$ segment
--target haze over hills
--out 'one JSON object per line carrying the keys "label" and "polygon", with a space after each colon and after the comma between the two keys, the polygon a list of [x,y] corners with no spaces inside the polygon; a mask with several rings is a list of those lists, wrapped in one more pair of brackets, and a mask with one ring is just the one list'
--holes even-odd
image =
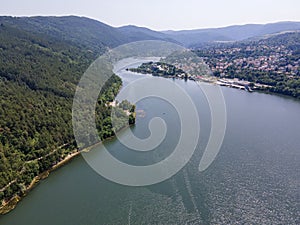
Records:
{"label": "haze over hills", "polygon": [[127,25],[129,26],[125,26],[117,28],[126,38],[129,42],[133,41],[142,40],[151,40],[155,39],[160,40],[164,40],[173,42],[177,42],[179,44],[181,43],[174,40],[174,39],[170,37],[170,35],[162,33],[163,32],[154,31],[150,29],[142,27],[132,26],[134,25]]}
{"label": "haze over hills", "polygon": [[85,47],[100,53],[107,47],[112,48],[118,46],[118,45],[141,40],[164,40],[173,41],[168,35],[145,28],[130,26],[126,26],[118,28],[115,28],[101,22],[84,17],[70,16],[64,16],[62,17],[0,17],[0,23],[9,26],[35,34],[47,35],[52,38],[56,38],[56,39],[70,42],[79,47]]}
{"label": "haze over hills", "polygon": [[238,25],[220,28],[200,29],[194,30],[172,31],[164,31],[163,33],[167,34],[172,38],[177,41],[184,44],[186,46],[196,45],[202,42],[225,41],[237,41],[244,40],[250,38],[264,36],[264,35],[278,33],[284,31],[289,31],[300,30],[300,22],[280,22],[276,23],[272,23],[263,25],[261,24],[256,24]]}
{"label": "haze over hills", "polygon": [[285,31],[289,31],[300,30],[300,22],[284,22],[272,23],[263,25],[259,24],[253,24],[233,26],[219,28],[173,31],[168,31],[158,32],[147,28],[134,26],[133,25],[116,28],[95,20],[83,17],[71,16],[65,16],[61,17],[0,17],[0,23],[5,24],[34,33],[40,33],[48,35],[53,38],[57,38],[68,41],[80,46],[87,47],[91,49],[100,52],[106,47],[115,47],[122,44],[134,41],[147,40],[163,40],[170,41],[181,44],[187,47],[193,47],[205,42],[226,41],[238,41],[247,39]]}
{"label": "haze over hills", "polygon": [[125,42],[125,38],[123,36],[118,30],[98,21],[86,18],[74,16],[69,16],[67,17],[0,17],[0,23],[5,25],[10,26],[29,32],[33,34],[42,34],[56,39],[70,42],[78,46],[85,47],[98,51],[102,52],[106,46],[113,47]]}

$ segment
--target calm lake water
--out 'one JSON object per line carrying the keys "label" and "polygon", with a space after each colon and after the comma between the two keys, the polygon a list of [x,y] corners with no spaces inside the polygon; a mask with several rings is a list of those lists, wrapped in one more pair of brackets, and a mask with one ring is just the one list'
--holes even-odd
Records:
{"label": "calm lake water", "polygon": [[[201,90],[194,81],[173,80],[190,94],[198,109],[201,126],[200,142],[190,162],[178,173],[170,179],[161,183],[145,187],[128,187],[113,183],[103,178],[91,169],[80,155],[65,166],[52,173],[24,198],[13,211],[6,215],[0,217],[0,225],[80,225],[117,224],[300,224],[299,214],[300,168],[300,102],[288,98],[258,93],[253,93],[227,88],[222,88],[227,108],[228,120],[225,138],[221,149],[217,157],[210,167],[204,172],[198,172],[198,165],[208,140],[210,129],[210,112],[205,98]],[[137,104],[137,109],[145,110],[145,115],[137,118],[136,126],[131,128],[133,133],[142,138],[149,136],[148,124],[151,118],[158,116],[164,119],[168,127],[168,132],[165,140],[156,150],[150,153],[137,154],[125,147],[115,139],[106,142],[106,146],[114,157],[133,164],[149,164],[160,160],[169,155],[176,144],[180,133],[180,126],[177,113],[171,105],[161,99],[153,98],[147,98]],[[125,84],[139,77],[139,75],[124,71],[120,74]],[[101,148],[95,150],[101,154]],[[126,129],[122,135],[126,135]]]}

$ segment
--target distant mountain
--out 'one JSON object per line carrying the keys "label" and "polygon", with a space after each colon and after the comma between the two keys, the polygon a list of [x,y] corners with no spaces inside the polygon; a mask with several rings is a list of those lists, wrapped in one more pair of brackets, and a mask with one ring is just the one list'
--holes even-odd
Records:
{"label": "distant mountain", "polygon": [[68,16],[64,17],[0,17],[0,23],[6,25],[14,27],[27,31],[31,33],[47,35],[53,38],[61,40],[67,41],[80,46],[89,48],[91,50],[99,51],[101,52],[106,46],[113,47],[126,42],[126,40],[123,36],[117,29],[105,24],[98,21],[82,17],[72,16]]}
{"label": "distant mountain", "polygon": [[116,28],[95,20],[83,17],[72,16],[54,17],[53,16],[47,17],[39,17],[0,17],[0,23],[36,34],[48,35],[49,37],[70,42],[80,47],[88,48],[93,51],[102,52],[107,47],[113,47],[130,42],[145,40],[164,40],[173,41],[168,35],[145,28],[132,26],[128,26]]}
{"label": "distant mountain", "polygon": [[123,44],[135,41],[148,40],[162,40],[174,42],[189,47],[196,47],[204,43],[220,41],[238,41],[285,31],[289,31],[300,30],[300,22],[286,22],[272,23],[263,25],[257,24],[239,25],[220,28],[199,29],[193,30],[171,31],[158,32],[147,28],[134,26],[130,25],[116,28],[95,20],[83,17],[71,16],[64,16],[62,17],[0,17],[0,23],[4,24],[27,31],[31,33],[47,35],[53,38],[70,42],[80,47],[88,48],[93,51],[98,52],[103,52],[107,47],[111,48]]}
{"label": "distant mountain", "polygon": [[174,33],[172,32],[168,33],[170,38],[174,39],[182,44],[187,47],[192,47],[203,43],[219,41],[233,41],[235,40],[231,38],[223,35],[217,32],[208,30],[203,30],[195,32],[194,31],[194,30],[189,31],[179,31]]}
{"label": "distant mountain", "polygon": [[169,37],[170,36],[161,32],[154,31],[150,29],[142,27],[132,26],[134,25],[128,25],[130,26],[126,26],[120,27],[118,28],[118,32],[119,30],[127,40],[129,42],[143,40],[151,40],[155,39],[159,40],[163,40],[167,41],[176,42],[175,40]]}
{"label": "distant mountain", "polygon": [[[300,57],[300,31],[292,31],[288,32],[282,32],[270,35],[265,35],[264,38],[260,38],[257,42],[256,40],[257,45],[277,46],[285,46],[289,51],[290,49],[299,61]],[[255,41],[250,41],[250,43],[255,43]],[[248,43],[246,42],[245,42],[246,44]]]}
{"label": "distant mountain", "polygon": [[232,26],[221,28],[199,29],[195,30],[171,31],[166,31],[162,33],[169,35],[169,37],[178,41],[188,47],[192,46],[196,46],[200,44],[205,42],[226,41],[237,41],[244,40],[250,38],[262,36],[269,34],[272,34],[285,31],[289,31],[300,30],[300,22],[281,22],[277,23],[272,23],[263,25],[257,24],[240,25]]}

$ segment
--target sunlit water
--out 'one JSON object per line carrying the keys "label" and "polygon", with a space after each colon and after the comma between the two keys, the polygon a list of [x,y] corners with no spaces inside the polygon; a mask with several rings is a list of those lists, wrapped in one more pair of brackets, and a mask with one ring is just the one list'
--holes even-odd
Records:
{"label": "sunlit water", "polygon": [[[190,94],[198,109],[201,127],[200,142],[191,160],[184,169],[170,179],[159,184],[146,187],[128,187],[113,183],[103,178],[91,169],[81,156],[73,160],[67,165],[52,173],[24,198],[12,212],[0,218],[0,225],[79,225],[114,224],[300,224],[299,216],[300,144],[300,102],[291,99],[259,93],[252,93],[226,88],[222,89],[226,101],[228,120],[226,135],[221,149],[217,157],[210,167],[204,172],[198,172],[198,165],[208,140],[210,129],[210,112],[205,98],[200,88],[193,81],[173,80]],[[123,161],[138,165],[144,165],[154,163],[168,156],[176,144],[180,133],[180,126],[177,113],[173,107],[165,101],[155,98],[147,98],[137,104],[137,110],[142,109],[146,114],[137,118],[137,124],[130,129],[140,138],[149,136],[148,123],[153,117],[160,117],[164,119],[168,127],[168,132],[165,140],[157,149],[148,153],[137,153],[125,147],[115,139],[106,142],[106,146],[114,156]],[[124,71],[120,74],[125,84],[141,76]],[[99,154],[101,154],[101,149],[95,149]],[[127,129],[121,135],[126,135]]]}

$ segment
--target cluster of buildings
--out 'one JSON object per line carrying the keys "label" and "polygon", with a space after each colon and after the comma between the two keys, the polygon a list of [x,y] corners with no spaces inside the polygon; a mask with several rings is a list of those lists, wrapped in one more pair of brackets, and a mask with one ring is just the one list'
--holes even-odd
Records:
{"label": "cluster of buildings", "polygon": [[246,47],[224,48],[208,50],[211,53],[209,57],[204,57],[204,59],[209,65],[213,73],[218,74],[225,77],[229,70],[234,69],[235,73],[239,73],[246,69],[254,71],[269,72],[273,72],[279,74],[284,74],[290,77],[294,76],[299,75],[299,71],[300,59],[297,60],[291,59],[292,55],[292,51],[283,46],[251,45]]}

